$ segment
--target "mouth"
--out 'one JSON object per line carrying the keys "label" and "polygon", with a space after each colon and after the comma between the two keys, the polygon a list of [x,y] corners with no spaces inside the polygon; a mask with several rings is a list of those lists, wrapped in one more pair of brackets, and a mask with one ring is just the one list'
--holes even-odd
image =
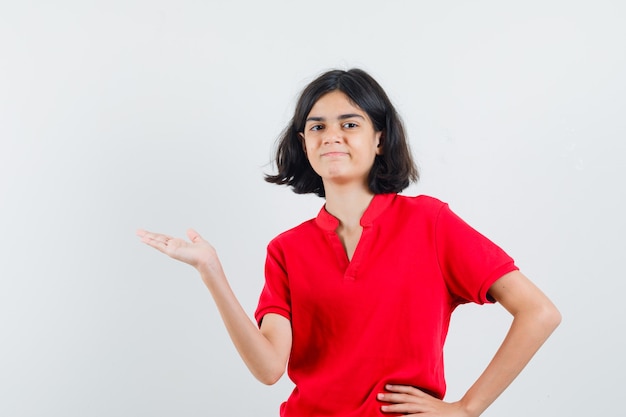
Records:
{"label": "mouth", "polygon": [[335,157],[339,157],[346,156],[349,154],[346,152],[342,152],[335,151],[331,152],[326,152],[321,155],[323,157],[331,157],[329,158]]}

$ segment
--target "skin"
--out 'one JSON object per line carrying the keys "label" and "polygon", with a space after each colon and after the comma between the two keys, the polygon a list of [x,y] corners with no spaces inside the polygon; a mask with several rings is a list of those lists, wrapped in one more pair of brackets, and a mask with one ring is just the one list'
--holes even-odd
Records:
{"label": "skin", "polygon": [[382,133],[375,130],[368,114],[352,103],[346,95],[339,91],[333,91],[321,97],[313,106],[307,118],[304,130],[300,135],[307,158],[313,168],[322,178],[326,193],[326,210],[341,221],[337,232],[343,244],[349,259],[351,259],[360,238],[362,230],[359,221],[374,195],[367,186],[367,177],[374,161],[375,156],[381,153],[382,148],[380,144]]}
{"label": "skin", "polygon": [[482,374],[459,401],[448,403],[435,398],[409,386],[390,386],[386,387],[389,392],[379,394],[379,400],[394,404],[381,407],[384,412],[404,413],[408,415],[433,416],[479,416],[513,381],[560,322],[561,318],[560,313],[547,297],[518,270],[505,275],[493,284],[489,292],[513,317],[513,322],[503,342],[488,366]]}
{"label": "skin", "polygon": [[[510,329],[489,365],[460,400],[453,402],[442,401],[411,386],[403,385],[389,385],[377,397],[384,413],[438,417],[477,417],[499,396],[521,371],[560,322],[560,313],[547,297],[518,270],[503,276],[492,285],[489,292],[513,317]],[[326,210],[339,219],[340,225],[337,232],[350,259],[361,237],[360,219],[373,197],[367,186],[366,179],[375,157],[381,150],[382,133],[375,130],[367,114],[340,92],[335,91],[322,96],[312,108],[301,136],[303,147],[313,168],[322,178],[326,193]],[[175,259],[186,263],[197,269],[203,281],[211,293],[231,338],[240,355],[254,376],[265,384],[273,384],[284,374],[291,350],[292,334],[290,322],[280,315],[269,314],[264,317],[260,329],[250,320],[229,286],[215,249],[194,230],[187,231],[188,240],[142,230],[136,231],[141,241]]]}
{"label": "skin", "polygon": [[272,313],[265,316],[260,330],[250,319],[235,296],[226,278],[215,249],[193,229],[186,231],[189,241],[139,229],[137,233],[142,242],[177,260],[188,264],[196,268],[212,296],[229,334],[238,352],[253,375],[261,382],[270,385],[278,381],[285,371],[291,348],[292,338],[290,322],[281,316]]}

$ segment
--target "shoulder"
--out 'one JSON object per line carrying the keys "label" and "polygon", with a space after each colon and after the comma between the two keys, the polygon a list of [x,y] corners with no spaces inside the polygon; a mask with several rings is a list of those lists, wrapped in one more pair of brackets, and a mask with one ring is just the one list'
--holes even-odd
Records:
{"label": "shoulder", "polygon": [[288,245],[295,242],[305,239],[313,233],[318,228],[315,224],[315,219],[310,219],[298,225],[279,234],[270,241],[269,246],[279,246]]}
{"label": "shoulder", "polygon": [[448,204],[434,197],[426,195],[409,196],[401,195],[397,195],[394,201],[394,205],[398,210],[409,213],[431,216],[437,216],[443,208],[448,208]]}

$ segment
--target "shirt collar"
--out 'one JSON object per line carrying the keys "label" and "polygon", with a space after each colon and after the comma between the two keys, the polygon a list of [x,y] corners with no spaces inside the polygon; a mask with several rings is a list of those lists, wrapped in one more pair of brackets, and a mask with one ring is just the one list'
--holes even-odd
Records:
{"label": "shirt collar", "polygon": [[[396,194],[376,194],[371,201],[361,218],[360,223],[362,227],[370,226],[375,220],[392,202],[396,196]],[[323,206],[315,219],[318,226],[324,230],[334,232],[339,225],[339,220],[328,212],[326,210],[325,206]]]}

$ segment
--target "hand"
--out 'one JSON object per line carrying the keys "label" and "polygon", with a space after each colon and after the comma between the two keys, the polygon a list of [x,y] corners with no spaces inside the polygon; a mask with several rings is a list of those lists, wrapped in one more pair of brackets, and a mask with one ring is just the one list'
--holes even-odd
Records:
{"label": "hand", "polygon": [[190,242],[180,238],[175,238],[162,234],[154,233],[139,229],[136,233],[141,239],[141,241],[167,255],[174,259],[184,262],[198,269],[202,267],[209,267],[210,270],[221,269],[220,264],[215,249],[194,230],[190,229],[186,232]]}
{"label": "hand", "polygon": [[444,416],[453,417],[471,417],[462,407],[460,403],[448,403],[438,399],[414,387],[405,385],[386,385],[385,387],[389,392],[378,394],[378,400],[392,404],[384,405],[380,409],[385,413],[393,413],[412,416],[423,416],[440,417]]}

